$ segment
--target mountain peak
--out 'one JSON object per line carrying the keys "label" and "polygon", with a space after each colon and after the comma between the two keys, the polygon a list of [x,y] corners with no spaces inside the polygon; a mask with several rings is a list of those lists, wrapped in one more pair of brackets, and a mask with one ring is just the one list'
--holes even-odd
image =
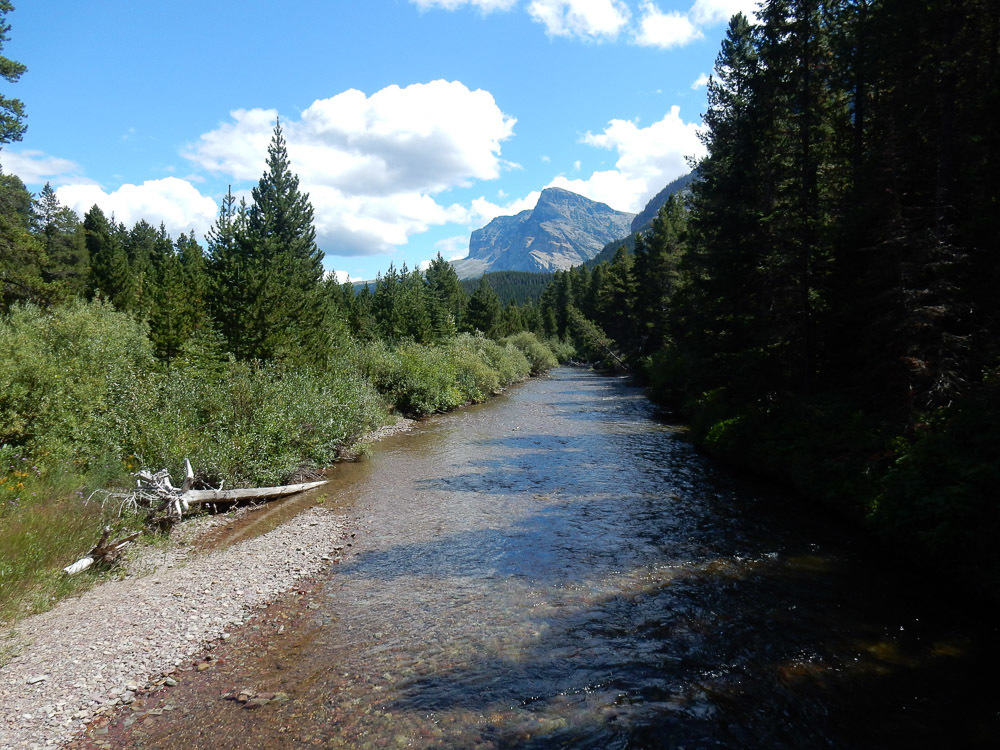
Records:
{"label": "mountain peak", "polygon": [[468,258],[452,262],[460,277],[467,278],[489,271],[505,270],[544,271],[562,270],[582,263],[599,252],[606,243],[627,235],[633,214],[616,211],[607,206],[562,188],[551,187],[543,189],[534,208],[512,216],[497,217],[471,234]]}

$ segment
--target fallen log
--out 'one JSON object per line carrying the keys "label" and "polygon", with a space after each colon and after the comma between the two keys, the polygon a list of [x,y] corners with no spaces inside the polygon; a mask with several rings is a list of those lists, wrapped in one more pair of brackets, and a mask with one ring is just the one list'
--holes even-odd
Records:
{"label": "fallen log", "polygon": [[[137,477],[136,488],[129,492],[95,491],[106,500],[111,499],[120,502],[119,516],[124,514],[125,509],[148,508],[145,524],[162,527],[179,522],[192,507],[210,503],[232,503],[244,500],[268,500],[299,493],[325,484],[326,480],[277,486],[223,490],[221,486],[215,489],[194,489],[195,475],[189,460],[185,459],[185,479],[180,487],[174,487],[167,469],[153,473],[147,470],[139,471],[133,476]],[[62,569],[66,575],[72,575],[87,569],[98,561],[111,562],[120,554],[121,550],[137,538],[141,532],[137,532],[115,542],[107,543],[112,529],[105,526],[102,536],[95,547],[74,563]]]}
{"label": "fallen log", "polygon": [[327,480],[280,486],[224,490],[220,489],[188,490],[180,497],[190,505],[214,502],[232,502],[248,499],[271,499],[294,494],[318,487],[325,484]]}
{"label": "fallen log", "polygon": [[63,572],[68,575],[73,575],[89,568],[97,561],[106,562],[113,562],[122,551],[139,536],[142,532],[135,532],[114,542],[108,543],[107,540],[111,532],[111,527],[105,526],[100,540],[89,552],[74,563],[64,568]]}

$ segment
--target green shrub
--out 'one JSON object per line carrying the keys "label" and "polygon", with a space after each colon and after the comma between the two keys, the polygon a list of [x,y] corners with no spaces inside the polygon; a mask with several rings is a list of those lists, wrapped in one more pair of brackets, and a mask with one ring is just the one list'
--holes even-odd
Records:
{"label": "green shrub", "polygon": [[200,370],[181,366],[151,381],[145,393],[148,400],[142,428],[134,433],[134,442],[126,448],[142,466],[175,468],[184,455],[210,479],[238,483],[275,483],[289,479],[301,468],[325,466],[333,462],[354,438],[384,422],[385,410],[377,391],[350,365],[336,370],[289,370],[279,367],[230,362],[218,377],[206,377]]}
{"label": "green shrub", "polygon": [[996,541],[1000,532],[1000,505],[996,500],[1000,474],[1000,385],[990,382],[979,392],[966,397],[931,417],[918,433],[909,439],[897,441],[898,454],[884,476],[880,491],[870,513],[870,519],[888,539],[909,541],[917,553],[937,565],[955,572],[968,585],[991,598],[997,598],[997,585],[1000,581],[1000,557],[996,552]]}
{"label": "green shrub", "polygon": [[392,349],[382,342],[377,340],[360,348],[359,366],[390,405],[411,416],[419,416],[450,409],[462,404],[464,400],[458,388],[452,365],[443,349],[435,346],[406,342]]}
{"label": "green shrub", "polygon": [[457,386],[462,394],[465,401],[476,403],[483,401],[499,392],[502,385],[500,374],[486,359],[482,347],[476,342],[489,340],[464,334],[448,341],[447,348],[455,374]]}
{"label": "green shrub", "polygon": [[501,386],[505,386],[528,377],[530,373],[530,365],[523,353],[510,344],[502,345],[491,339],[476,335],[475,340],[476,348],[483,360],[497,372]]}
{"label": "green shrub", "polygon": [[511,344],[523,353],[529,362],[532,376],[549,370],[558,364],[558,360],[550,348],[539,340],[533,333],[524,331],[505,338],[502,342]]}
{"label": "green shrub", "polygon": [[145,326],[103,302],[86,303],[77,301],[48,312],[33,306],[18,307],[0,321],[0,445],[14,446],[28,454],[47,456],[50,463],[61,461],[88,462],[94,457],[121,450],[120,429],[124,416],[133,412],[144,374],[156,367]]}
{"label": "green shrub", "polygon": [[546,345],[554,355],[559,362],[562,363],[572,360],[577,354],[575,347],[571,341],[567,339],[561,339],[553,335],[544,341]]}

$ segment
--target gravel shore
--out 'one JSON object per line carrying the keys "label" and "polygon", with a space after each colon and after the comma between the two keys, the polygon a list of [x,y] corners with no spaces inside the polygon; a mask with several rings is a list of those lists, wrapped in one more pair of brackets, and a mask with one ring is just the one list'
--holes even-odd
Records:
{"label": "gravel shore", "polygon": [[[49,612],[27,618],[2,635],[4,650],[14,649],[17,654],[0,669],[0,748],[56,747],[70,739],[97,716],[129,701],[154,680],[170,680],[170,671],[220,638],[228,638],[227,629],[244,622],[251,613],[294,586],[296,581],[329,568],[348,543],[345,517],[314,507],[267,534],[215,552],[194,555],[172,543],[166,550],[149,549],[130,565],[131,571],[154,571],[101,585],[76,598],[62,602]],[[181,532],[190,538],[192,529]]]}

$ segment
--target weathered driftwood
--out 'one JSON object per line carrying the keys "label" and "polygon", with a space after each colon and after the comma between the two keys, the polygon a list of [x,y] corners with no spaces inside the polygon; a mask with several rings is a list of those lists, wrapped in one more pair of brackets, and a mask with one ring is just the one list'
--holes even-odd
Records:
{"label": "weathered driftwood", "polygon": [[190,490],[186,492],[181,496],[189,505],[216,502],[233,502],[246,499],[271,499],[301,492],[326,484],[326,480],[281,486],[224,490],[220,489]]}
{"label": "weathered driftwood", "polygon": [[[162,527],[177,522],[194,506],[210,503],[232,503],[244,500],[267,500],[302,492],[325,484],[327,480],[279,486],[223,490],[221,486],[215,489],[194,489],[195,475],[189,460],[185,458],[185,479],[180,487],[173,486],[169,473],[166,469],[153,473],[147,470],[136,472],[137,488],[129,492],[111,492],[100,490],[90,496],[103,495],[102,503],[111,500],[119,502],[119,516],[123,515],[126,509],[136,511],[142,508],[147,509],[146,525]],[[112,561],[122,549],[139,536],[140,531],[109,545],[110,527],[105,527],[104,533],[96,546],[78,561],[63,569],[66,574],[71,575],[85,570],[98,561]]]}
{"label": "weathered driftwood", "polygon": [[108,539],[111,533],[111,527],[106,526],[98,543],[84,556],[74,563],[63,569],[68,576],[85,570],[98,561],[111,562],[120,554],[122,550],[135,540],[142,532],[137,532],[110,543]]}

